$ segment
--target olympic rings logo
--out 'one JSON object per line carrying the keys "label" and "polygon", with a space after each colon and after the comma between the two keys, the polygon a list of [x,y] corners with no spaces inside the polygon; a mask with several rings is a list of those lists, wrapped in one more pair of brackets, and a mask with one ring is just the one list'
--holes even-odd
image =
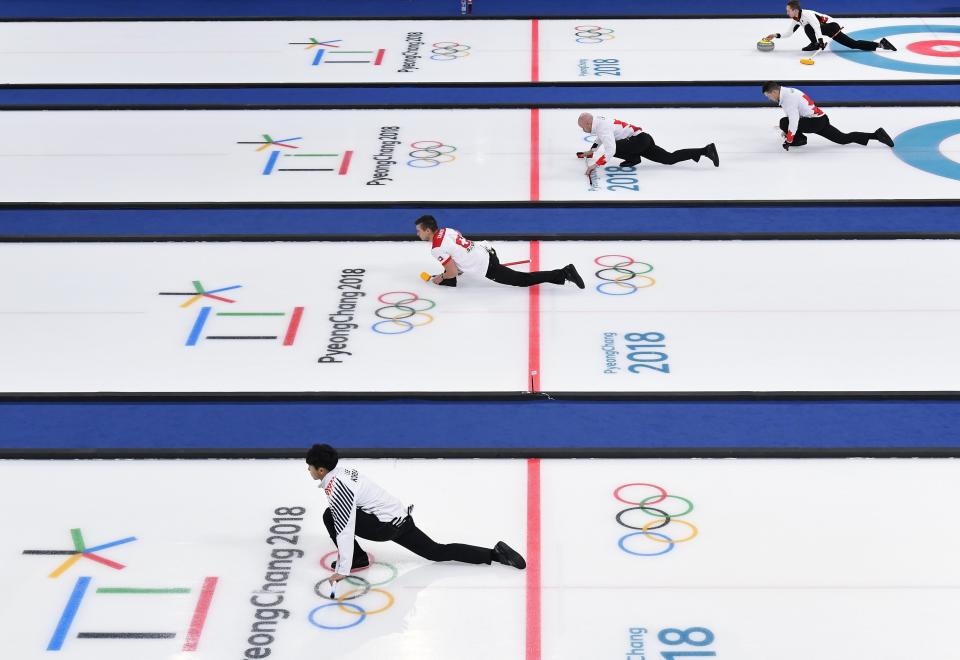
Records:
{"label": "olympic rings logo", "polygon": [[[601,293],[615,296],[630,295],[640,290],[656,285],[656,280],[647,274],[655,270],[651,264],[639,261],[624,255],[603,255],[595,259],[595,264],[604,267],[594,273],[597,278],[604,281],[595,288]],[[631,267],[637,267],[636,271]]]}
{"label": "olympic rings logo", "polygon": [[611,28],[605,28],[601,26],[593,25],[583,25],[574,27],[576,43],[591,44],[597,44],[615,38],[614,34],[615,30]]}
{"label": "olympic rings logo", "polygon": [[377,317],[384,319],[373,324],[372,329],[377,333],[390,335],[403,334],[411,331],[416,327],[424,326],[434,321],[433,315],[426,313],[437,305],[434,301],[419,297],[416,293],[404,291],[394,291],[381,294],[377,300],[385,304],[374,312]]}
{"label": "olympic rings logo", "polygon": [[[658,556],[666,554],[673,550],[677,544],[688,542],[697,537],[699,530],[695,525],[681,518],[694,510],[694,504],[683,496],[668,494],[660,485],[636,482],[621,485],[614,490],[613,495],[620,502],[632,505],[616,514],[616,523],[634,531],[626,534],[619,539],[618,545],[622,551],[635,556]],[[652,489],[656,492],[638,500],[627,499],[622,493],[625,489],[638,487]],[[685,529],[679,533],[684,534],[683,538],[675,538],[664,531],[667,526],[673,524]],[[668,499],[685,504],[685,508],[680,511],[670,512],[666,503]],[[638,537],[658,545],[651,546],[652,552],[638,550]],[[627,520],[627,516],[634,517],[642,514],[651,518],[638,520]]]}
{"label": "olympic rings logo", "polygon": [[470,46],[453,42],[438,42],[433,44],[431,59],[439,61],[452,61],[458,58],[466,57],[470,55]]}
{"label": "olympic rings logo", "polygon": [[416,168],[428,168],[435,167],[441,164],[454,161],[457,157],[452,154],[458,149],[456,147],[433,140],[415,141],[409,145],[414,148],[408,155],[412,158],[407,163],[408,166]]}
{"label": "olympic rings logo", "polygon": [[[343,581],[355,587],[338,597],[334,597],[329,593],[331,586],[326,578],[317,583],[314,588],[316,595],[331,602],[317,607],[309,612],[308,619],[315,627],[325,630],[343,630],[357,626],[369,616],[384,612],[393,606],[395,599],[390,592],[380,588],[397,578],[398,570],[393,564],[375,561],[371,553],[370,558],[370,567],[377,566],[386,568],[390,575],[385,579],[375,582],[356,575],[348,575]],[[324,610],[331,611],[335,608],[354,617],[342,626],[331,623],[325,623],[320,620],[321,614]],[[371,594],[377,594],[384,599],[384,604],[375,609],[368,609],[355,602]],[[324,569],[335,572],[329,561],[338,551],[330,551],[321,560],[321,565]]]}

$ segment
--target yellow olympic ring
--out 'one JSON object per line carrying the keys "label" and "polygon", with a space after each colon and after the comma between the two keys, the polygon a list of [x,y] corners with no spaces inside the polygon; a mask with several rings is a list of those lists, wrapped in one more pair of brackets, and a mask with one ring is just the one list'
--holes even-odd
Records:
{"label": "yellow olympic ring", "polygon": [[[403,324],[408,324],[413,327],[421,327],[433,322],[435,320],[433,316],[424,312],[418,312],[410,317],[394,319],[388,319],[383,322],[392,322],[396,325],[402,327],[408,327]],[[426,317],[427,320],[419,323],[415,323],[411,320],[416,318],[420,316]]]}
{"label": "yellow olympic ring", "polygon": [[[656,279],[645,275],[629,275],[616,279],[610,279],[609,281],[618,285],[624,288],[631,288],[635,289],[648,288],[656,284]],[[649,284],[641,285],[633,283],[630,285],[620,283],[628,280],[639,279],[641,278],[649,281]]]}
{"label": "yellow olympic ring", "polygon": [[[368,610],[364,609],[364,614],[371,615],[381,613],[392,607],[395,601],[394,596],[389,592],[385,590],[376,588],[371,588],[368,592],[378,592],[384,595],[387,599],[387,604],[379,609],[373,610]],[[360,616],[360,612],[343,606],[342,602],[346,600],[353,594],[362,590],[358,588],[350,591],[338,598],[337,601],[340,602],[339,609],[345,612]]]}
{"label": "yellow olympic ring", "polygon": [[[652,520],[645,525],[641,530],[646,537],[650,540],[660,543],[683,543],[691,540],[698,535],[698,528],[691,523],[681,519],[673,518],[664,518],[660,517]],[[669,524],[674,522],[683,524],[689,527],[692,533],[688,537],[681,539],[673,539],[670,541],[660,539],[649,533],[649,528],[660,521],[667,521]]]}

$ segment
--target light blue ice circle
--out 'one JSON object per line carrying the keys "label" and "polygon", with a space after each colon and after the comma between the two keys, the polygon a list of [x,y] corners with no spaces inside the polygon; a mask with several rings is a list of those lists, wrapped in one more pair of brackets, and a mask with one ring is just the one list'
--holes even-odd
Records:
{"label": "light blue ice circle", "polygon": [[939,147],[947,139],[960,133],[960,119],[954,119],[917,126],[902,133],[895,138],[894,153],[904,162],[911,166],[935,175],[960,181],[960,163],[948,158]]}
{"label": "light blue ice circle", "polygon": [[[860,64],[886,69],[916,73],[926,73],[950,75],[960,75],[960,65],[925,64],[912,62],[901,61],[879,55],[874,52],[849,49],[834,42],[831,46],[831,50],[838,56]],[[849,38],[861,40],[878,41],[882,38],[898,35],[914,33],[928,36],[932,33],[938,32],[945,33],[960,33],[960,25],[921,25],[905,25],[871,28],[848,33]]]}
{"label": "light blue ice circle", "polygon": [[[618,542],[620,549],[629,554],[640,556],[657,556],[665,554],[673,550],[676,545],[672,539],[664,534],[650,531],[639,531],[624,535]],[[628,549],[625,544],[626,539],[640,535],[646,535],[658,537],[668,543],[667,547],[662,551],[651,553],[643,553]]]}

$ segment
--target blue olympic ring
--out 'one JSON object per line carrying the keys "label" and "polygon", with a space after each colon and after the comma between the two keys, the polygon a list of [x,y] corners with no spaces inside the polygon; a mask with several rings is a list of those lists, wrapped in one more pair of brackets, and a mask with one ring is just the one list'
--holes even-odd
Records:
{"label": "blue olympic ring", "polygon": [[[624,535],[618,542],[619,547],[626,553],[638,556],[657,556],[665,554],[673,550],[676,544],[671,538],[662,533],[650,531],[639,531]],[[668,543],[667,548],[659,552],[649,553],[644,553],[638,552],[628,549],[625,545],[626,539],[638,535],[647,535],[659,537]]]}
{"label": "blue olympic ring", "polygon": [[895,155],[909,165],[932,174],[960,181],[960,163],[950,159],[940,150],[939,145],[947,139],[960,133],[960,119],[955,119],[917,126],[902,133],[896,137],[894,151]]}
{"label": "blue olympic ring", "polygon": [[[341,630],[351,628],[358,625],[364,621],[367,616],[366,612],[361,606],[347,602],[334,602],[319,606],[310,611],[308,615],[308,620],[315,626],[322,629],[331,630]],[[342,626],[329,626],[321,624],[314,620],[314,616],[318,611],[330,607],[347,607],[354,608],[360,615],[357,620],[349,624]]]}
{"label": "blue olympic ring", "polygon": [[[831,50],[839,56],[854,62],[880,68],[916,73],[929,73],[955,75],[960,75],[960,65],[939,65],[908,62],[895,60],[878,55],[874,52],[855,50],[831,44]],[[932,33],[937,32],[960,33],[960,25],[902,25],[866,29],[853,32],[848,35],[853,39],[858,39],[874,41],[884,37],[912,33]]]}
{"label": "blue olympic ring", "polygon": [[[380,334],[394,335],[403,334],[412,331],[415,326],[411,323],[402,319],[398,319],[394,320],[386,320],[375,323],[372,327],[374,331]],[[390,332],[379,329],[382,324],[400,324],[403,329],[394,332]]]}

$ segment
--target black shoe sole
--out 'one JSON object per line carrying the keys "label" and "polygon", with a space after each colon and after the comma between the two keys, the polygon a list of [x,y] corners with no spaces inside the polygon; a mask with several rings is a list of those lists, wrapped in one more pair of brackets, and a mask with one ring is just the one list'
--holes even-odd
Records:
{"label": "black shoe sole", "polygon": [[585,289],[585,284],[582,278],[571,263],[568,266],[564,268],[564,273],[566,280],[574,283],[580,289]]}
{"label": "black shoe sole", "polygon": [[494,559],[500,563],[517,568],[522,570],[526,568],[526,562],[522,556],[505,543],[501,541],[496,544],[493,550]]}
{"label": "black shoe sole", "polygon": [[710,143],[706,149],[705,155],[708,159],[712,161],[715,167],[719,167],[719,155],[716,148],[715,144]]}

